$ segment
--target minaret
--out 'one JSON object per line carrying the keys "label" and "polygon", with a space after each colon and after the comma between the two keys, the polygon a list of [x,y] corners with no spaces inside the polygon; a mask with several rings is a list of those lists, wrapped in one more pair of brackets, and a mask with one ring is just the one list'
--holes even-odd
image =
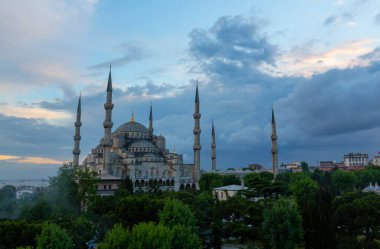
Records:
{"label": "minaret", "polygon": [[82,124],[81,121],[81,94],[79,97],[77,111],[76,122],[74,123],[75,125],[75,134],[73,138],[74,138],[73,160],[73,167],[78,167],[79,165],[80,146],[80,142],[81,138],[80,133],[80,128]]}
{"label": "minaret", "polygon": [[194,119],[194,131],[193,129],[194,137],[194,144],[193,148],[194,152],[194,169],[193,176],[195,180],[199,180],[200,164],[200,152],[201,148],[200,141],[200,135],[201,131],[200,126],[200,121],[201,115],[199,112],[199,99],[198,86],[198,82],[196,87],[195,104],[195,111],[193,115]]}
{"label": "minaret", "polygon": [[272,157],[272,166],[274,177],[274,179],[277,175],[278,171],[278,155],[277,142],[276,125],[274,113],[274,109],[272,107],[272,123],[271,121],[272,129],[272,133],[271,137],[272,143],[272,151],[271,149]]}
{"label": "minaret", "polygon": [[111,69],[111,65],[110,68],[108,81],[107,88],[107,93],[106,102],[104,106],[105,108],[105,119],[103,123],[104,129],[103,148],[104,146],[104,167],[103,169],[106,174],[111,174],[110,169],[110,153],[112,145],[111,131],[112,125],[113,127],[112,118],[112,111],[114,104],[113,106],[112,99],[112,84]]}
{"label": "minaret", "polygon": [[148,130],[152,135],[153,133],[153,129],[154,131],[153,126],[153,122],[152,107],[152,102],[150,106],[149,122],[149,126]]}
{"label": "minaret", "polygon": [[216,152],[215,135],[214,124],[212,121],[212,140],[211,147],[212,151],[211,155],[212,165],[212,171],[216,171]]}

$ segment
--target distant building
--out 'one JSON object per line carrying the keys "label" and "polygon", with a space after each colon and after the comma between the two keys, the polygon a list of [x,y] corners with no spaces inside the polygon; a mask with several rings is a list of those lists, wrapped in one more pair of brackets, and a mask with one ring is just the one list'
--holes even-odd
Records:
{"label": "distant building", "polygon": [[302,168],[300,163],[298,162],[292,162],[290,163],[289,163],[285,165],[285,169],[286,171],[290,171],[291,173],[302,172]]}
{"label": "distant building", "polygon": [[33,195],[37,192],[37,188],[35,187],[30,186],[26,187],[22,187],[16,190],[16,199],[20,199],[29,197]]}
{"label": "distant building", "polygon": [[319,164],[319,170],[323,171],[324,172],[329,172],[333,171],[337,169],[337,165],[335,161],[320,161]]}
{"label": "distant building", "polygon": [[251,170],[259,171],[263,170],[264,167],[260,164],[257,164],[256,163],[248,165],[248,168]]}
{"label": "distant building", "polygon": [[363,166],[368,165],[368,154],[364,153],[349,153],[345,155],[344,156],[344,165],[349,167],[350,166]]}
{"label": "distant building", "polygon": [[375,166],[380,166],[380,156],[373,156],[372,161],[371,159],[371,163]]}
{"label": "distant building", "polygon": [[249,188],[241,185],[227,185],[229,186],[224,186],[216,188],[213,188],[213,193],[216,198],[221,201],[227,200],[232,197],[236,195],[239,191],[246,190]]}
{"label": "distant building", "polygon": [[368,187],[367,185],[367,187],[363,189],[363,192],[373,192],[380,195],[380,187],[377,182],[374,184],[370,183]]}

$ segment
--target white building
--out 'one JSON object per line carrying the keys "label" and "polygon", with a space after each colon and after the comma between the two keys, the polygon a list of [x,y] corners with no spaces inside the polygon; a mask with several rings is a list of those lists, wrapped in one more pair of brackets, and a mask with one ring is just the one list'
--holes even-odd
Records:
{"label": "white building", "polygon": [[364,153],[349,153],[345,155],[344,156],[344,165],[349,167],[350,166],[363,166],[368,165],[368,154]]}
{"label": "white building", "polygon": [[239,191],[245,190],[249,189],[247,187],[239,185],[227,185],[229,186],[225,186],[214,188],[213,189],[213,193],[216,198],[221,201],[224,200],[226,200],[236,195]]}
{"label": "white building", "polygon": [[373,156],[372,160],[372,164],[375,166],[380,166],[380,156]]}

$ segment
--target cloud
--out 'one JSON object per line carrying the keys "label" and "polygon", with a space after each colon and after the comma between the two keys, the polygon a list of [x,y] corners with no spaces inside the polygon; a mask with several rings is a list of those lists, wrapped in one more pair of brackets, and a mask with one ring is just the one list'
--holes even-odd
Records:
{"label": "cloud", "polygon": [[18,118],[37,119],[44,120],[53,124],[64,125],[65,125],[66,121],[72,119],[73,115],[64,111],[54,111],[42,108],[38,108],[29,106],[16,106],[2,105],[2,107],[0,111],[0,113],[5,115],[7,116],[20,117]]}
{"label": "cloud", "polygon": [[338,17],[333,15],[334,16],[330,16],[324,21],[324,25],[327,26],[331,25],[335,23],[339,20]]}
{"label": "cloud", "polygon": [[62,164],[62,161],[55,160],[55,159],[40,157],[24,157],[9,155],[0,155],[0,161],[8,161],[17,163],[30,164],[42,164],[49,165],[47,164],[57,165]]}
{"label": "cloud", "polygon": [[219,75],[221,80],[230,81],[230,83],[238,82],[242,83],[238,76],[239,74],[243,77],[248,74],[253,75],[261,74],[255,69],[262,64],[274,64],[277,53],[277,48],[269,43],[265,35],[260,32],[259,23],[252,18],[248,18],[240,16],[226,16],[218,19],[213,27],[208,30],[196,29],[192,30],[189,35],[190,39],[189,47],[190,53],[200,64],[200,66],[204,72],[217,76]]}
{"label": "cloud", "polygon": [[151,53],[141,46],[136,45],[127,43],[124,43],[116,47],[123,50],[123,56],[116,58],[110,60],[106,62],[104,62],[90,66],[89,69],[103,69],[107,68],[111,65],[117,67],[126,65],[132,62],[138,61],[143,59],[151,55]]}
{"label": "cloud", "polygon": [[378,102],[376,93],[380,90],[380,62],[374,62],[368,66],[357,67],[342,69],[333,69],[321,74],[314,76],[301,85],[286,98],[282,99],[279,103],[286,116],[285,121],[292,122],[308,136],[320,137],[333,136],[345,134],[351,134],[357,132],[373,129],[379,126],[380,122],[380,111],[376,107]]}
{"label": "cloud", "polygon": [[375,24],[380,25],[380,12],[378,13],[374,16],[374,20]]}
{"label": "cloud", "polygon": [[368,65],[368,59],[366,55],[370,53],[373,57],[373,40],[364,39],[341,44],[326,51],[318,51],[317,47],[312,43],[308,43],[303,46],[298,46],[289,51],[284,51],[277,59],[276,66],[267,65],[261,68],[262,71],[277,77],[288,76],[296,76],[311,77],[312,75],[325,72],[332,68],[340,68],[340,69],[358,66]]}

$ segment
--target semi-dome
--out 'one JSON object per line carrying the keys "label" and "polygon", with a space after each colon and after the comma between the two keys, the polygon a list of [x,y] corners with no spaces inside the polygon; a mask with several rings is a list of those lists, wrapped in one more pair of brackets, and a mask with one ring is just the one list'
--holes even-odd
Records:
{"label": "semi-dome", "polygon": [[130,122],[125,123],[119,127],[117,128],[115,132],[148,132],[148,130],[145,126],[140,123],[134,121],[130,121]]}

